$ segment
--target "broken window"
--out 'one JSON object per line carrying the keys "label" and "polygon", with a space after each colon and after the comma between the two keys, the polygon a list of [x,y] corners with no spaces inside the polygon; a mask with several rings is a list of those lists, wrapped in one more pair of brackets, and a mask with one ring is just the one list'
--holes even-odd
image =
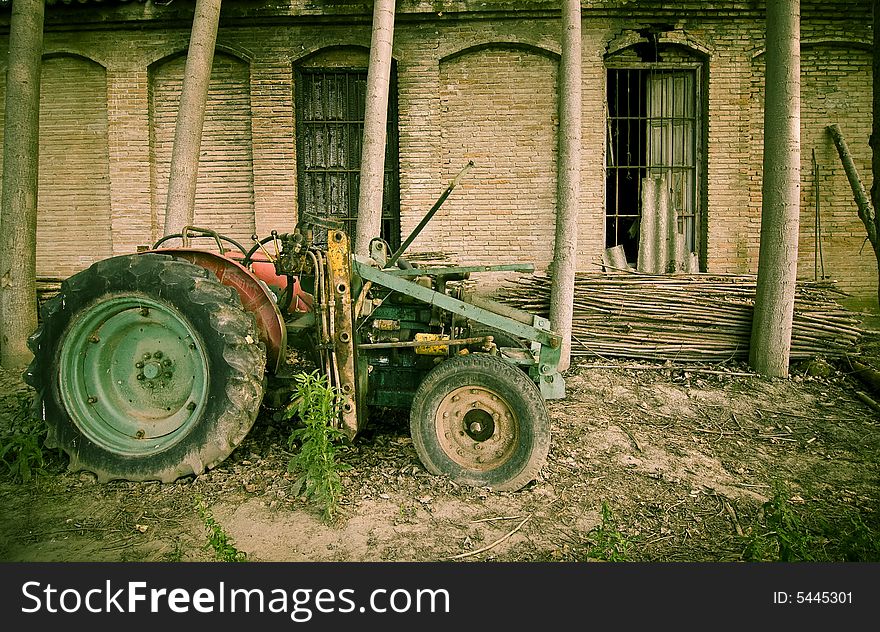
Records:
{"label": "broken window", "polygon": [[684,235],[686,248],[691,252],[700,252],[700,161],[701,133],[700,64],[636,63],[617,66],[609,64],[607,78],[607,129],[608,145],[606,155],[606,247],[623,246],[629,262],[637,262],[643,178],[664,176],[669,190],[669,200],[676,213],[679,233]]}
{"label": "broken window", "polygon": [[[341,220],[350,237],[354,235],[358,208],[362,141],[366,98],[367,69],[303,67],[298,70],[296,78],[296,123],[299,213]],[[400,243],[397,103],[395,82],[392,78],[389,99],[381,235],[395,249]]]}

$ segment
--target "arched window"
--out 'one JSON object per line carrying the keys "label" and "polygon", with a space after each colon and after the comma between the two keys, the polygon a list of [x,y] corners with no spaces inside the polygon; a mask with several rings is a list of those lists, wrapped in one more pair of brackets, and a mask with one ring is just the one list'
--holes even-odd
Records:
{"label": "arched window", "polygon": [[106,70],[96,62],[75,55],[63,54],[44,59],[41,76],[38,209],[37,216],[37,275],[52,277],[66,277],[87,267],[96,260],[111,256],[110,203],[107,98]]}
{"label": "arched window", "polygon": [[[298,182],[298,210],[300,215],[309,214],[321,217],[330,217],[342,221],[349,235],[354,236],[358,207],[362,141],[365,113],[368,48],[341,46],[322,50],[297,63],[295,75],[296,142]],[[400,244],[400,213],[396,67],[393,62],[389,95],[381,235],[394,249]]]}
{"label": "arched window", "polygon": [[669,190],[669,200],[676,213],[679,233],[683,234],[686,248],[691,252],[700,253],[702,248],[701,229],[703,218],[702,199],[704,123],[704,62],[684,47],[646,42],[622,50],[607,59],[606,241],[606,247],[622,245],[630,262],[636,262],[638,253],[643,178],[664,176]]}
{"label": "arched window", "polygon": [[[216,52],[213,62],[201,141],[193,223],[247,243],[255,229],[250,87],[250,69],[247,63],[232,55]],[[186,59],[186,55],[182,54],[161,60],[150,67],[150,105],[154,239],[163,234],[164,220],[172,154]]]}

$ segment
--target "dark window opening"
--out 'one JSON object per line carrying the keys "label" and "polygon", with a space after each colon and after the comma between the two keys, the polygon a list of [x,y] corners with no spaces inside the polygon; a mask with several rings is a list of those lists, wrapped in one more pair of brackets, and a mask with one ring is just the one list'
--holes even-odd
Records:
{"label": "dark window opening", "polygon": [[623,246],[628,262],[636,262],[638,254],[642,183],[642,178],[664,175],[669,189],[669,199],[677,214],[679,232],[684,234],[686,247],[692,252],[699,252],[700,226],[700,181],[701,109],[698,67],[675,68],[667,64],[642,64],[637,67],[609,68],[607,78],[607,132],[608,142],[606,164],[606,247]]}
{"label": "dark window opening", "polygon": [[[340,220],[350,236],[354,236],[357,217],[362,142],[366,96],[367,70],[358,68],[300,68],[296,76],[296,140],[298,175],[298,202],[300,215],[308,214]],[[392,73],[389,102],[381,235],[394,249],[400,244],[400,224],[397,95],[395,73]]]}

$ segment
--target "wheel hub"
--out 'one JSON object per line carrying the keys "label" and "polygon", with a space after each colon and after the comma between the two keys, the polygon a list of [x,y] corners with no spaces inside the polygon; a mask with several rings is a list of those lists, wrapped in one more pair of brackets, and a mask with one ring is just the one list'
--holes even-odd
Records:
{"label": "wheel hub", "polygon": [[142,385],[147,388],[165,388],[174,376],[174,362],[169,358],[162,359],[164,354],[160,351],[153,353],[145,353],[143,357],[144,361],[135,363],[135,368],[141,370],[137,375],[137,380],[142,381]]}
{"label": "wheel hub", "polygon": [[518,441],[518,422],[512,410],[505,400],[489,389],[482,387],[463,387],[446,394],[437,409],[437,429],[439,442],[448,456],[459,465],[475,470],[487,470],[495,468],[509,459],[514,452]]}
{"label": "wheel hub", "polygon": [[491,437],[494,433],[495,427],[494,421],[490,413],[480,408],[473,408],[465,413],[463,423],[466,434],[475,441],[480,442],[485,441]]}
{"label": "wheel hub", "polygon": [[205,405],[209,379],[207,361],[199,338],[188,322],[174,309],[157,301],[140,296],[118,296],[96,303],[71,322],[61,344],[59,382],[65,407],[84,435],[108,450],[127,455],[143,455],[162,449],[186,435]]}

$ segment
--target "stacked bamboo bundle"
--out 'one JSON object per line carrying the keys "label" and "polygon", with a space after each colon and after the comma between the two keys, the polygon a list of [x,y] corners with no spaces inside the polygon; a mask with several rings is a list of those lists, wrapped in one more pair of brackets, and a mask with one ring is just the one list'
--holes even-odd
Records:
{"label": "stacked bamboo bundle", "polygon": [[[620,274],[578,273],[575,286],[572,355],[680,361],[718,361],[748,357],[756,282],[754,275],[658,275],[633,272]],[[797,285],[791,351],[792,360],[820,356],[839,357],[852,352],[861,333],[857,316],[841,307],[833,297],[839,293],[830,282],[799,281]],[[549,310],[550,279],[542,275],[532,275],[500,289],[498,300],[527,311],[546,316]]]}
{"label": "stacked bamboo bundle", "polygon": [[42,306],[43,303],[59,293],[62,280],[63,279],[51,277],[37,277],[36,282],[36,291],[37,293],[38,305]]}

